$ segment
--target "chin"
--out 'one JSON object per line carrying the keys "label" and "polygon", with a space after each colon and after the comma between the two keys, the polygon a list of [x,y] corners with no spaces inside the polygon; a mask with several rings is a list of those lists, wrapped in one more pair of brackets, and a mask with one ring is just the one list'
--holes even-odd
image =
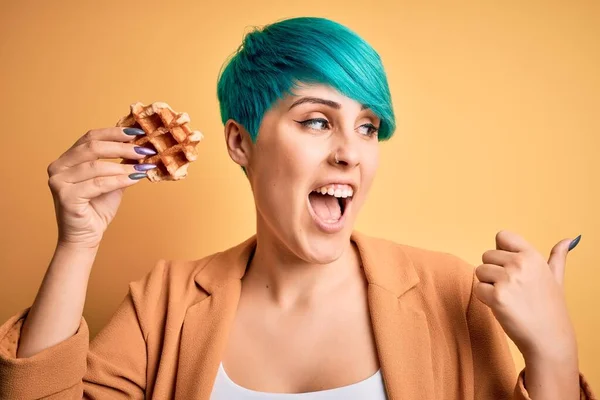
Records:
{"label": "chin", "polygon": [[350,247],[350,241],[351,231],[346,232],[346,230],[332,234],[325,234],[317,230],[311,230],[307,231],[302,231],[302,237],[296,237],[297,249],[297,255],[307,262],[317,264],[326,264],[334,262],[342,256]]}

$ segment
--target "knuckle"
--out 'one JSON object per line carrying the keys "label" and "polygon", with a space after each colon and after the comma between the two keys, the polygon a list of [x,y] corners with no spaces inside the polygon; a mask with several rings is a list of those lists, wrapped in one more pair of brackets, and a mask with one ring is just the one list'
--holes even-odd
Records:
{"label": "knuckle", "polygon": [[501,306],[507,304],[508,298],[508,293],[504,286],[500,285],[496,285],[495,289],[493,292],[493,300],[495,304]]}
{"label": "knuckle", "polygon": [[47,173],[48,177],[52,177],[55,173],[55,166],[54,161],[47,166]]}
{"label": "knuckle", "polygon": [[49,188],[53,191],[57,191],[59,187],[59,185],[58,178],[55,176],[51,176],[48,180],[48,184]]}
{"label": "knuckle", "polygon": [[89,130],[83,135],[82,139],[85,141],[89,141],[94,140],[95,135],[93,130]]}
{"label": "knuckle", "polygon": [[92,153],[96,153],[99,149],[99,142],[96,140],[90,140],[84,144],[84,149]]}
{"label": "knuckle", "polygon": [[88,168],[92,170],[97,170],[99,166],[99,161],[97,160],[90,160],[88,164]]}
{"label": "knuckle", "polygon": [[106,180],[102,177],[97,176],[92,179],[92,184],[97,187],[101,188],[104,187]]}

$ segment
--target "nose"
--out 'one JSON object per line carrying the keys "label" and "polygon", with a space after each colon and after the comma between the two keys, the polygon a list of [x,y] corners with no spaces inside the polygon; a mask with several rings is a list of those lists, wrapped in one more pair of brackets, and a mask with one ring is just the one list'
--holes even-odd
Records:
{"label": "nose", "polygon": [[357,143],[353,143],[353,140],[344,135],[344,137],[334,146],[330,156],[330,163],[334,166],[338,167],[342,166],[348,168],[354,168],[360,164],[360,154]]}

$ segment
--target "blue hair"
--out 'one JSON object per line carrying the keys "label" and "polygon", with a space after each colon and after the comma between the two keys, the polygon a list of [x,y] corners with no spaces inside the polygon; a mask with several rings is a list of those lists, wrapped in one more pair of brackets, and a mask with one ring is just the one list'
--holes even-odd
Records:
{"label": "blue hair", "polygon": [[344,95],[370,108],[381,120],[378,136],[379,140],[389,140],[395,129],[395,118],[386,75],[379,55],[368,43],[348,28],[329,19],[314,17],[301,17],[283,20],[252,31],[245,36],[242,43],[219,73],[217,92],[223,125],[231,118],[241,124],[249,133],[255,143],[262,118],[275,102],[293,91],[300,83],[329,85]]}

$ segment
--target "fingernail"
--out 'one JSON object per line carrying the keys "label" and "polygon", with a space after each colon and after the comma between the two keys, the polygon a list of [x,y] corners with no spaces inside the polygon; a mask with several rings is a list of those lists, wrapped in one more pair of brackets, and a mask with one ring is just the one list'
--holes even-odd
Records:
{"label": "fingernail", "polygon": [[570,251],[576,247],[580,241],[581,237],[581,234],[577,237],[570,243],[568,251]]}
{"label": "fingernail", "polygon": [[147,171],[153,169],[157,167],[155,164],[151,164],[150,163],[146,164],[136,164],[134,167],[135,170],[140,171]]}
{"label": "fingernail", "polygon": [[123,131],[125,134],[133,136],[136,135],[144,135],[145,133],[142,129],[134,128],[127,128],[123,129]]}
{"label": "fingernail", "polygon": [[153,155],[157,154],[156,151],[153,150],[145,147],[136,146],[134,149],[136,153],[143,155]]}
{"label": "fingernail", "polygon": [[138,180],[147,177],[147,174],[145,173],[133,173],[128,176],[128,177],[133,180]]}

